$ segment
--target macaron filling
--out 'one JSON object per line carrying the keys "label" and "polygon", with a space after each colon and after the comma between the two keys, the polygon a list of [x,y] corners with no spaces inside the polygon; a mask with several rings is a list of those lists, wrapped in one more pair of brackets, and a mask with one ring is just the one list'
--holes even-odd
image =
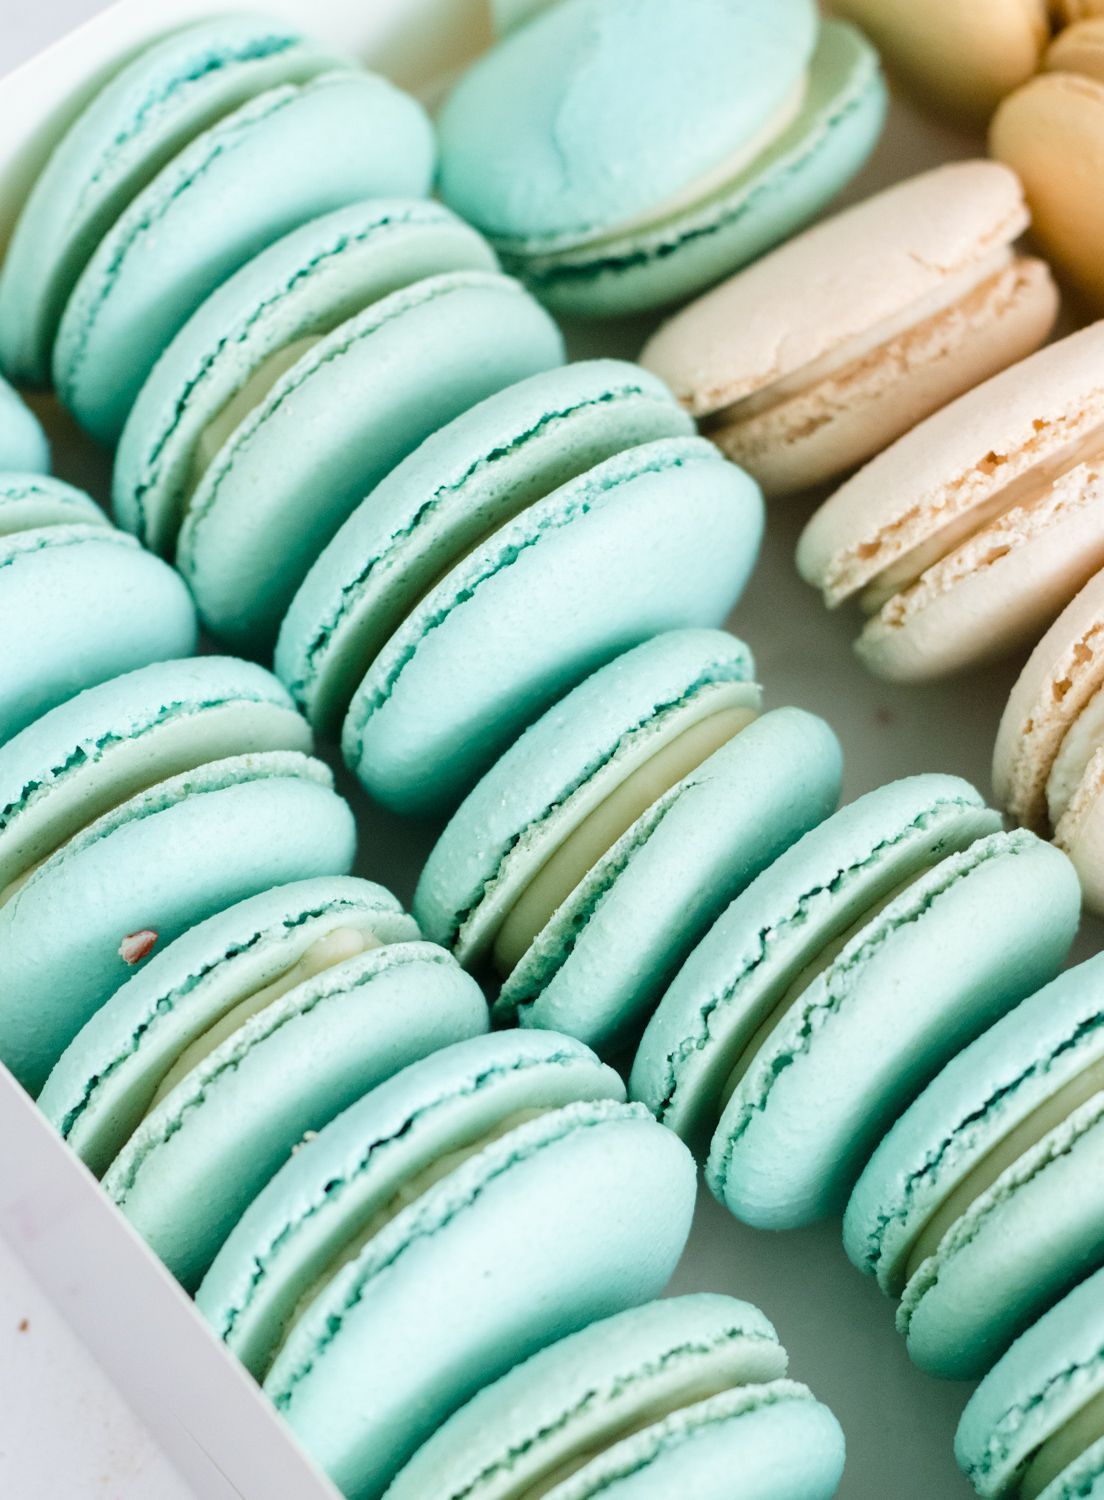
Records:
{"label": "macaron filling", "polygon": [[1041,1444],[1029,1460],[1017,1490],[1018,1500],[1038,1500],[1053,1482],[1096,1443],[1104,1439],[1104,1391],[1093,1397],[1061,1427]]}
{"label": "macaron filling", "polygon": [[1070,724],[1052,765],[1046,783],[1046,796],[1051,829],[1057,829],[1071,806],[1078,790],[1088,777],[1091,763],[1100,746],[1104,744],[1104,689],[1099,689]]}
{"label": "macaron filling", "polygon": [[512,973],[556,912],[634,823],[664,796],[758,718],[758,694],[745,683],[729,682],[710,686],[667,715],[657,729],[654,725],[638,733],[643,753],[634,754],[630,743],[603,779],[597,801],[580,796],[577,818],[557,824],[557,836],[538,866],[500,915],[492,941],[492,963],[502,979]]}

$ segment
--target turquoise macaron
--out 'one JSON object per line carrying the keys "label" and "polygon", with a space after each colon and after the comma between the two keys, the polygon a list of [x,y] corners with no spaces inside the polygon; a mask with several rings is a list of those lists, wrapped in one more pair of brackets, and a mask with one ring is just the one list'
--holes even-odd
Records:
{"label": "turquoise macaron", "polygon": [[177,573],[141,549],[132,538],[111,527],[103,511],[84,493],[47,475],[0,473],[0,639],[20,645],[0,655],[0,743],[81,690],[151,662],[188,655],[196,647],[197,623],[191,596]]}
{"label": "turquoise macaron", "polygon": [[[313,563],[345,519],[388,473],[434,431],[492,393],[564,360],[563,338],[547,313],[514,281],[492,270],[459,269],[425,277],[379,298],[307,347],[285,372],[251,401],[249,389],[229,432],[201,473],[179,528],[177,562],[195,595],[201,617],[214,635],[243,649],[272,651],[281,618]],[[221,323],[204,308],[200,315],[211,332]],[[469,240],[458,259],[477,255]]]}
{"label": "turquoise macaron", "polygon": [[1025,1001],[949,1063],[879,1145],[857,1186],[845,1218],[845,1244],[852,1261],[877,1277],[885,1292],[902,1297],[897,1319],[914,1361],[933,1373],[955,1379],[980,1376],[1027,1325],[1083,1276],[1104,1264],[1104,1205],[1099,1194],[1104,1166],[1104,961],[1099,956],[1066,972]]}
{"label": "turquoise macaron", "polygon": [[400,1069],[440,1047],[487,1031],[488,1007],[476,984],[439,948],[420,941],[416,926],[387,891],[364,880],[333,877],[295,882],[252,897],[204,921],[158,953],[94,1015],[59,1059],[38,1100],[41,1109],[85,1163],[102,1176],[104,1190],[187,1289],[194,1289],[230,1230],[298,1143]]}
{"label": "turquoise macaron", "polygon": [[965,1408],[956,1436],[955,1449],[959,1465],[985,1500],[1017,1496],[1022,1500],[1099,1500],[1104,1491],[1104,1273],[1098,1272],[1088,1278],[1026,1331],[985,1377]]}
{"label": "turquoise macaron", "polygon": [[703,1293],[654,1302],[604,1319],[540,1352],[485,1389],[440,1428],[387,1490],[387,1500],[506,1500],[537,1494],[549,1500],[628,1500],[679,1495],[701,1500],[827,1500],[836,1493],[844,1465],[844,1437],[837,1420],[804,1386],[786,1379],[787,1357],[771,1324],[757,1308],[730,1297]]}
{"label": "turquoise macaron", "polygon": [[173,557],[182,520],[204,470],[227,438],[281,376],[324,335],[384,297],[426,277],[461,270],[495,271],[496,260],[485,240],[437,203],[416,199],[372,199],[324,214],[279,240],[237,272],[205,301],[160,357],[130,412],[116,453],[113,480],[113,512],[117,522],[162,556]]}
{"label": "turquoise macaron", "polygon": [[557,311],[589,315],[637,312],[690,296],[760,254],[812,218],[864,163],[879,136],[885,112],[885,91],[875,53],[858,31],[840,21],[819,22],[814,0],[694,0],[562,0],[511,30],[466,72],[439,114],[441,193],[447,203],[488,235],[505,262]]}
{"label": "turquoise macaron", "polygon": [[1032,835],[1000,833],[1000,820],[971,786],[955,777],[922,774],[881,788],[850,804],[794,845],[729,907],[685,964],[656,1011],[634,1062],[629,1091],[707,1156],[706,1179],[715,1196],[743,1221],[764,1228],[797,1227],[841,1209],[880,1136],[955,1052],[1058,970],[1076,933],[1081,901],[1075,872],[1065,855]]}
{"label": "turquoise macaron", "polygon": [[331,772],[308,755],[311,732],[274,676],[249,663],[210,657],[151,665],[87,690],[41,717],[0,749],[0,964],[6,977],[0,1012],[0,1057],[30,1092],[37,1093],[57,1059],[84,1023],[153,952],[208,916],[256,892],[297,879],[348,872],[355,853],[355,831],[349,807],[333,790]]}
{"label": "turquoise macaron", "polygon": [[747,647],[724,631],[690,629],[665,633],[625,653],[586,679],[535,723],[482,779],[451,820],[431,854],[420,878],[412,909],[427,936],[453,949],[462,963],[500,981],[495,1007],[499,1020],[566,1032],[609,1054],[634,1041],[680,962],[739,890],[837,804],[842,768],[838,741],[822,719],[789,707],[762,714]]}
{"label": "turquoise macaron", "polygon": [[[431,436],[373,490],[323,552],[296,596],[282,624],[276,652],[276,670],[313,724],[326,734],[337,732],[365,673],[405,618],[448,572],[495,531],[562,486],[623,451],[657,440],[693,436],[693,423],[662,382],[631,363],[599,358],[538,373],[485,400]],[[754,555],[760,523],[749,500],[747,558]],[[737,573],[747,568],[744,554],[733,559]]]}
{"label": "turquoise macaron", "polygon": [[50,467],[50,449],[44,432],[38,420],[8,383],[0,377],[0,474],[18,474],[45,473]]}
{"label": "turquoise macaron", "polygon": [[405,1069],[341,1115],[301,1149],[259,1195],[228,1239],[196,1295],[200,1312],[257,1377],[298,1438],[350,1500],[375,1500],[421,1443],[480,1388],[558,1337],[659,1295],[676,1265],[689,1231],[696,1189],[693,1162],[681,1143],[625,1098],[622,1081],[579,1042],[549,1033],[513,1031],[458,1042]]}
{"label": "turquoise macaron", "polygon": [[454,566],[410,612],[368,668],[350,705],[341,736],[344,758],[374,798],[401,813],[424,814],[450,811],[527,725],[590,673],[626,649],[672,628],[719,626],[739,598],[757,557],[763,523],[762,497],[755,483],[700,437],[672,437],[626,449],[555,489],[504,524]]}
{"label": "turquoise macaron", "polygon": [[[0,303],[0,326],[10,327],[8,370],[37,363],[52,323],[48,310],[63,301],[51,352],[52,377],[61,397],[88,431],[107,444],[117,439],[130,406],[161,351],[205,297],[264,246],[320,214],[374,195],[424,196],[431,184],[436,161],[432,128],[421,106],[381,78],[329,62],[310,44],[299,44],[282,29],[262,68],[255,63],[273,37],[270,22],[230,22],[231,37],[223,37],[218,21],[183,32],[138,57],[108,85],[110,93],[79,116],[42,174],[18,229]],[[220,91],[213,122],[205,123],[198,95]],[[28,302],[43,314],[39,327],[26,328],[17,310]],[[106,158],[108,180],[102,193],[95,188]],[[62,242],[54,252],[42,251],[58,235]],[[179,148],[163,162],[168,144]]]}

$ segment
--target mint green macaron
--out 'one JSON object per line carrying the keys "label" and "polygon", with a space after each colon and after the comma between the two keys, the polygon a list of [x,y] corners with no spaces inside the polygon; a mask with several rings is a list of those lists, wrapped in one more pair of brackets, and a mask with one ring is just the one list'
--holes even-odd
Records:
{"label": "mint green macaron", "polygon": [[47,472],[50,464],[50,450],[43,429],[35,416],[6,381],[0,378],[0,474],[25,474]]}

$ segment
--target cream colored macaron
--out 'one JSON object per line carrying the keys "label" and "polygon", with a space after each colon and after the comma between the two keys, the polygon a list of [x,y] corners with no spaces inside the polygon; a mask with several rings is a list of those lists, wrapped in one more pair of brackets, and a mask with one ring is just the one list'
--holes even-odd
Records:
{"label": "cream colored macaron", "polygon": [[920,424],[843,485],[814,516],[799,542],[797,562],[803,578],[821,588],[830,607],[857,596],[869,618],[856,646],[859,654],[877,675],[902,682],[933,679],[996,657],[1034,638],[1104,563],[1104,323],[1097,323],[1005,370]]}
{"label": "cream colored macaron", "polygon": [[[1034,73],[1051,34],[1047,0],[919,0],[833,0],[832,9],[861,26],[882,53],[889,69],[926,105],[971,121],[984,122],[1002,98]],[[1058,0],[1056,19],[1060,22],[1085,12],[1088,0]]]}
{"label": "cream colored macaron", "polygon": [[990,134],[991,153],[1020,173],[1033,216],[1035,238],[1058,270],[1093,307],[1104,310],[1104,148],[1104,17],[1080,21],[1059,36],[1044,58],[1046,70],[1007,98],[993,118]]}
{"label": "cream colored macaron", "polygon": [[946,165],[903,182],[810,230],[692,304],[661,328],[645,349],[641,361],[664,379],[725,453],[753,473],[768,494],[786,494],[836,477],[869,458],[947,402],[1039,347],[1054,325],[1058,296],[1045,263],[1018,255],[1013,247],[1029,220],[1016,175],[996,162],[977,160]]}
{"label": "cream colored macaron", "polygon": [[1076,596],[1036,647],[1015,685],[1002,718],[994,753],[993,779],[997,797],[1014,820],[1053,838],[1069,853],[1081,877],[1087,903],[1098,913],[1104,913],[1104,574],[1097,574]]}

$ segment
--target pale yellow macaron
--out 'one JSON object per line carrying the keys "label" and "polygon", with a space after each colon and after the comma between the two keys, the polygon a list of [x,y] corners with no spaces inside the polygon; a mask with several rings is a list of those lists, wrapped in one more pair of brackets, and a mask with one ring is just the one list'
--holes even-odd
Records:
{"label": "pale yellow macaron", "polygon": [[994,753],[993,778],[996,795],[1013,820],[1051,837],[1071,855],[1081,877],[1087,903],[1096,911],[1104,914],[1104,574],[1097,574],[1076,596],[1038,644],[1015,685],[1002,718]]}
{"label": "pale yellow macaron", "polygon": [[1104,16],[1080,21],[1061,34],[1045,56],[1044,71],[1006,99],[992,120],[990,139],[992,154],[1020,173],[1033,216],[1035,240],[1073,286],[1096,309],[1104,309],[1104,103]]}
{"label": "pale yellow macaron", "polygon": [[901,682],[932,679],[988,660],[1031,642],[1104,563],[1104,321],[1041,350],[960,398],[913,429],[842,486],[813,517],[800,540],[797,561],[803,578],[821,588],[830,607],[857,596],[869,617],[855,648],[875,674]]}
{"label": "pale yellow macaron", "polygon": [[1028,216],[1018,178],[999,163],[980,160],[949,164],[902,182],[796,238],[686,308],[663,327],[645,348],[641,361],[664,379],[722,449],[757,478],[767,494],[785,494],[838,477],[874,454],[953,398],[1036,349],[1051,331],[1059,301],[1046,264],[1017,254],[1013,244],[1027,227]]}

